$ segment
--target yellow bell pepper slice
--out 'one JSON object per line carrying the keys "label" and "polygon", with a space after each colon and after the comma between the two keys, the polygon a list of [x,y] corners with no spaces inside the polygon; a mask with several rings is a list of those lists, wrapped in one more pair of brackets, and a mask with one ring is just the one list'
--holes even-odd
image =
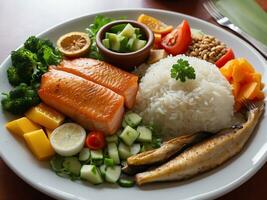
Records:
{"label": "yellow bell pepper slice", "polygon": [[26,133],[23,135],[27,145],[32,152],[36,157],[39,160],[45,160],[49,158],[55,154],[55,153],[50,143],[50,142],[45,133],[42,129],[40,129],[35,131],[27,133]]}
{"label": "yellow bell pepper slice", "polygon": [[41,127],[33,122],[27,118],[26,117],[22,117],[22,118],[17,119],[9,122],[5,125],[8,130],[12,133],[21,137],[26,133],[29,132],[37,130],[41,128]]}
{"label": "yellow bell pepper slice", "polygon": [[56,128],[63,123],[65,117],[63,115],[52,108],[42,103],[32,108],[24,114],[27,117],[36,123],[41,125],[49,129],[53,129],[52,130]]}

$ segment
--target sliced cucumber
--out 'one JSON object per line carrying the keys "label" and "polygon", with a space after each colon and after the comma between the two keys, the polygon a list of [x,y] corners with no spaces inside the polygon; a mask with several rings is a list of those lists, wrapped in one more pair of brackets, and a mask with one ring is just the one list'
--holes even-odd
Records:
{"label": "sliced cucumber", "polygon": [[83,179],[88,181],[93,184],[99,184],[103,182],[103,180],[100,173],[98,169],[95,165],[83,165],[80,171],[81,177]]}
{"label": "sliced cucumber", "polygon": [[121,167],[119,166],[115,166],[111,167],[107,167],[106,169],[105,176],[105,180],[108,182],[112,183],[116,183],[118,180],[121,174]]}
{"label": "sliced cucumber", "polygon": [[80,151],[79,156],[79,160],[82,161],[86,161],[90,159],[90,152],[89,148],[84,148]]}
{"label": "sliced cucumber", "polygon": [[91,150],[91,159],[94,160],[102,160],[103,158],[103,153],[101,149],[99,150]]}
{"label": "sliced cucumber", "polygon": [[64,167],[63,166],[64,157],[63,157],[59,155],[55,155],[50,161],[50,165],[53,171],[57,172],[62,171],[60,170]]}
{"label": "sliced cucumber", "polygon": [[119,137],[124,141],[124,143],[130,146],[134,143],[134,141],[138,138],[139,134],[136,130],[129,126],[126,126],[122,132]]}
{"label": "sliced cucumber", "polygon": [[115,143],[109,143],[107,149],[108,147],[108,154],[110,158],[112,158],[115,164],[119,164],[120,162],[119,154],[117,146]]}
{"label": "sliced cucumber", "polygon": [[127,158],[131,156],[131,152],[130,147],[126,145],[125,145],[122,141],[119,145],[118,149],[120,157],[122,160],[126,160]]}
{"label": "sliced cucumber", "polygon": [[107,48],[110,48],[110,43],[109,39],[103,39],[102,41],[103,45]]}
{"label": "sliced cucumber", "polygon": [[136,51],[142,48],[146,45],[146,41],[144,40],[136,39],[134,42],[133,46],[133,50]]}
{"label": "sliced cucumber", "polygon": [[142,142],[152,142],[152,131],[148,128],[144,126],[138,126],[137,129],[138,134],[139,132],[139,137],[138,135],[137,141]]}
{"label": "sliced cucumber", "polygon": [[131,155],[135,155],[139,153],[141,149],[141,145],[139,144],[134,144],[130,147]]}
{"label": "sliced cucumber", "polygon": [[81,167],[81,164],[77,157],[65,157],[63,162],[62,164],[65,169],[74,175],[79,176]]}
{"label": "sliced cucumber", "polygon": [[122,187],[133,187],[135,183],[133,180],[121,178],[118,180],[118,184]]}
{"label": "sliced cucumber", "polygon": [[142,120],[142,119],[138,114],[131,112],[129,112],[125,114],[124,119],[125,123],[132,127],[136,127]]}
{"label": "sliced cucumber", "polygon": [[131,38],[132,36],[135,32],[135,29],[129,22],[124,28],[119,35],[122,36],[124,36],[128,38]]}
{"label": "sliced cucumber", "polygon": [[106,137],[107,144],[108,143],[112,143],[113,142],[117,144],[118,142],[118,135],[121,134],[121,131],[119,131],[114,135]]}

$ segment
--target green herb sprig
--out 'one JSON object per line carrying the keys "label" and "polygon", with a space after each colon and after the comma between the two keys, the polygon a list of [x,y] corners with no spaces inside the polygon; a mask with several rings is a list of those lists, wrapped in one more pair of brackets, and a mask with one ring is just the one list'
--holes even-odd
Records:
{"label": "green herb sprig", "polygon": [[171,78],[173,78],[177,80],[180,80],[181,82],[185,82],[187,78],[188,79],[195,79],[196,77],[195,71],[193,67],[191,66],[190,65],[188,61],[183,59],[178,59],[177,63],[172,66],[171,71]]}

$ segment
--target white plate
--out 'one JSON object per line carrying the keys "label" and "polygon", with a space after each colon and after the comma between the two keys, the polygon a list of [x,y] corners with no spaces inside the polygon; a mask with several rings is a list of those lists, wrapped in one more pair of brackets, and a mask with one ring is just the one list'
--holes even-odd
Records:
{"label": "white plate", "polygon": [[[267,129],[267,121],[265,114],[258,128],[244,150],[237,156],[222,166],[212,171],[185,182],[175,183],[156,184],[140,188],[136,187],[128,189],[116,187],[111,185],[93,186],[87,183],[75,182],[56,176],[50,169],[47,162],[40,162],[36,160],[25,146],[23,141],[14,137],[5,129],[4,124],[13,117],[3,112],[0,121],[0,148],[1,156],[11,169],[19,176],[28,183],[39,190],[53,197],[63,199],[90,199],[97,200],[109,198],[118,200],[151,199],[155,200],[168,199],[199,199],[214,198],[222,195],[237,187],[255,174],[266,161],[267,141],[267,135],[265,132]],[[267,83],[266,70],[266,61],[249,45],[234,35],[216,26],[195,18],[177,13],[151,9],[129,9],[125,10],[116,10],[99,13],[110,17],[115,17],[125,16],[129,19],[136,19],[142,12],[153,16],[167,23],[175,26],[180,23],[183,19],[187,19],[192,27],[203,30],[206,34],[214,35],[233,49],[237,57],[245,57],[262,73],[264,82]],[[65,22],[50,29],[40,34],[39,36],[55,41],[62,34],[72,31],[83,31],[93,20],[96,14],[90,14]],[[10,56],[2,64],[0,70],[0,91],[8,91],[10,88],[6,75],[6,70],[10,63]]]}

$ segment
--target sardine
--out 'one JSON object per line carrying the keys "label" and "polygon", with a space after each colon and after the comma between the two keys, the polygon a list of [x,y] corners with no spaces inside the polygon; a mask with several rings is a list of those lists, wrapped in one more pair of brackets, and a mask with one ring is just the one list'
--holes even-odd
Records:
{"label": "sardine", "polygon": [[199,132],[201,133],[195,133],[193,134],[180,136],[172,139],[164,143],[163,144],[160,148],[151,150],[150,151],[146,151],[130,157],[127,160],[127,164],[130,166],[134,166],[149,165],[154,164],[159,162],[163,162],[167,160],[172,156],[179,152],[180,151],[188,145],[191,145],[197,142],[198,142],[204,138],[208,137],[212,133],[203,132]]}
{"label": "sardine", "polygon": [[136,181],[138,185],[141,185],[154,182],[171,181],[177,181],[191,178],[194,176],[212,169],[222,164],[237,154],[242,150],[248,139],[251,135],[261,116],[264,110],[264,104],[259,105],[257,106],[253,103],[247,102],[243,102],[247,110],[247,121],[240,126],[233,127],[227,131],[223,130],[223,131],[208,139],[200,143],[185,151],[172,160],[152,170],[137,174],[136,177]]}

